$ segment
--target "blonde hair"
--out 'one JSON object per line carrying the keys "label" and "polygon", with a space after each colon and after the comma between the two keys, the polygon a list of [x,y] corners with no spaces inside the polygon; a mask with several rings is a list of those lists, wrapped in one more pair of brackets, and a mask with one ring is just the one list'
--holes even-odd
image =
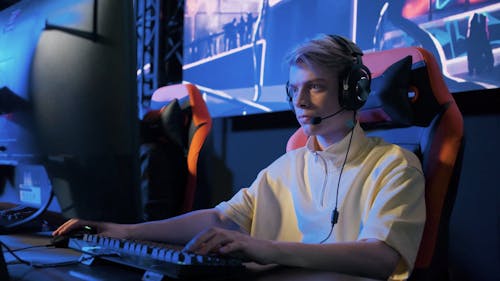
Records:
{"label": "blonde hair", "polygon": [[289,67],[295,65],[304,64],[310,67],[321,68],[331,73],[340,75],[341,81],[345,76],[347,71],[354,65],[355,58],[352,53],[353,49],[362,53],[360,49],[352,42],[344,38],[343,42],[332,35],[318,34],[312,39],[310,39],[298,45],[287,54],[285,58],[285,62]]}

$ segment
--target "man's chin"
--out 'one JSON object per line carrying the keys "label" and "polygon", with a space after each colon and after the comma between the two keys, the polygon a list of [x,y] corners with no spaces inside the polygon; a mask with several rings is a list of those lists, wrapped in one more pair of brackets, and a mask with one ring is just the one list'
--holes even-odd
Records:
{"label": "man's chin", "polygon": [[316,131],[314,127],[316,126],[309,124],[304,124],[303,126],[302,124],[302,129],[305,134],[305,135],[309,137],[309,136],[316,135]]}

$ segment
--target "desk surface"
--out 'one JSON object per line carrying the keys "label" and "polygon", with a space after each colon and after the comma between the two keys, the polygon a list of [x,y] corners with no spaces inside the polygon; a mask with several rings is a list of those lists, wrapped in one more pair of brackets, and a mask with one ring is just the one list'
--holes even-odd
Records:
{"label": "desk surface", "polygon": [[[8,270],[11,277],[11,281],[19,280],[28,281],[59,281],[80,281],[84,280],[95,281],[122,280],[126,281],[131,280],[141,280],[145,271],[108,262],[96,262],[89,266],[77,262],[81,254],[80,252],[70,249],[47,247],[42,247],[49,244],[50,238],[45,235],[28,235],[16,234],[14,235],[1,235],[0,240],[12,249],[18,249],[31,246],[42,246],[18,251],[14,252],[21,258],[34,263],[43,264],[66,262],[72,263],[68,265],[55,267],[35,268],[27,265],[15,263],[15,259],[10,253],[4,253],[6,261],[8,264]],[[374,279],[363,278],[331,272],[326,272],[302,269],[298,268],[272,268],[274,269],[260,270],[258,273],[250,274],[237,280],[258,281],[278,280],[289,281],[304,281],[311,280],[318,281],[322,280],[339,281],[369,281]],[[164,278],[163,280],[174,280],[172,279]]]}

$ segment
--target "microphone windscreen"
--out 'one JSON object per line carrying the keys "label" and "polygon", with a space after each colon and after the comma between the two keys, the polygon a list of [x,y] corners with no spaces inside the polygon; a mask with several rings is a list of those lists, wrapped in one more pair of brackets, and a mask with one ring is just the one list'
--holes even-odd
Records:
{"label": "microphone windscreen", "polygon": [[316,116],[318,117],[315,117],[311,118],[311,122],[309,122],[313,125],[317,125],[320,124],[323,118]]}

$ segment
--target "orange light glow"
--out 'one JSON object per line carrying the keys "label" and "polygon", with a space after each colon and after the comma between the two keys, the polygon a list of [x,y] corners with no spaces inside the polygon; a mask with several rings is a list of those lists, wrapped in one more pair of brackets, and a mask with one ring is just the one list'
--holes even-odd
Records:
{"label": "orange light glow", "polygon": [[404,6],[403,8],[402,15],[405,18],[411,18],[422,15],[429,12],[429,1],[427,0],[408,0]]}

